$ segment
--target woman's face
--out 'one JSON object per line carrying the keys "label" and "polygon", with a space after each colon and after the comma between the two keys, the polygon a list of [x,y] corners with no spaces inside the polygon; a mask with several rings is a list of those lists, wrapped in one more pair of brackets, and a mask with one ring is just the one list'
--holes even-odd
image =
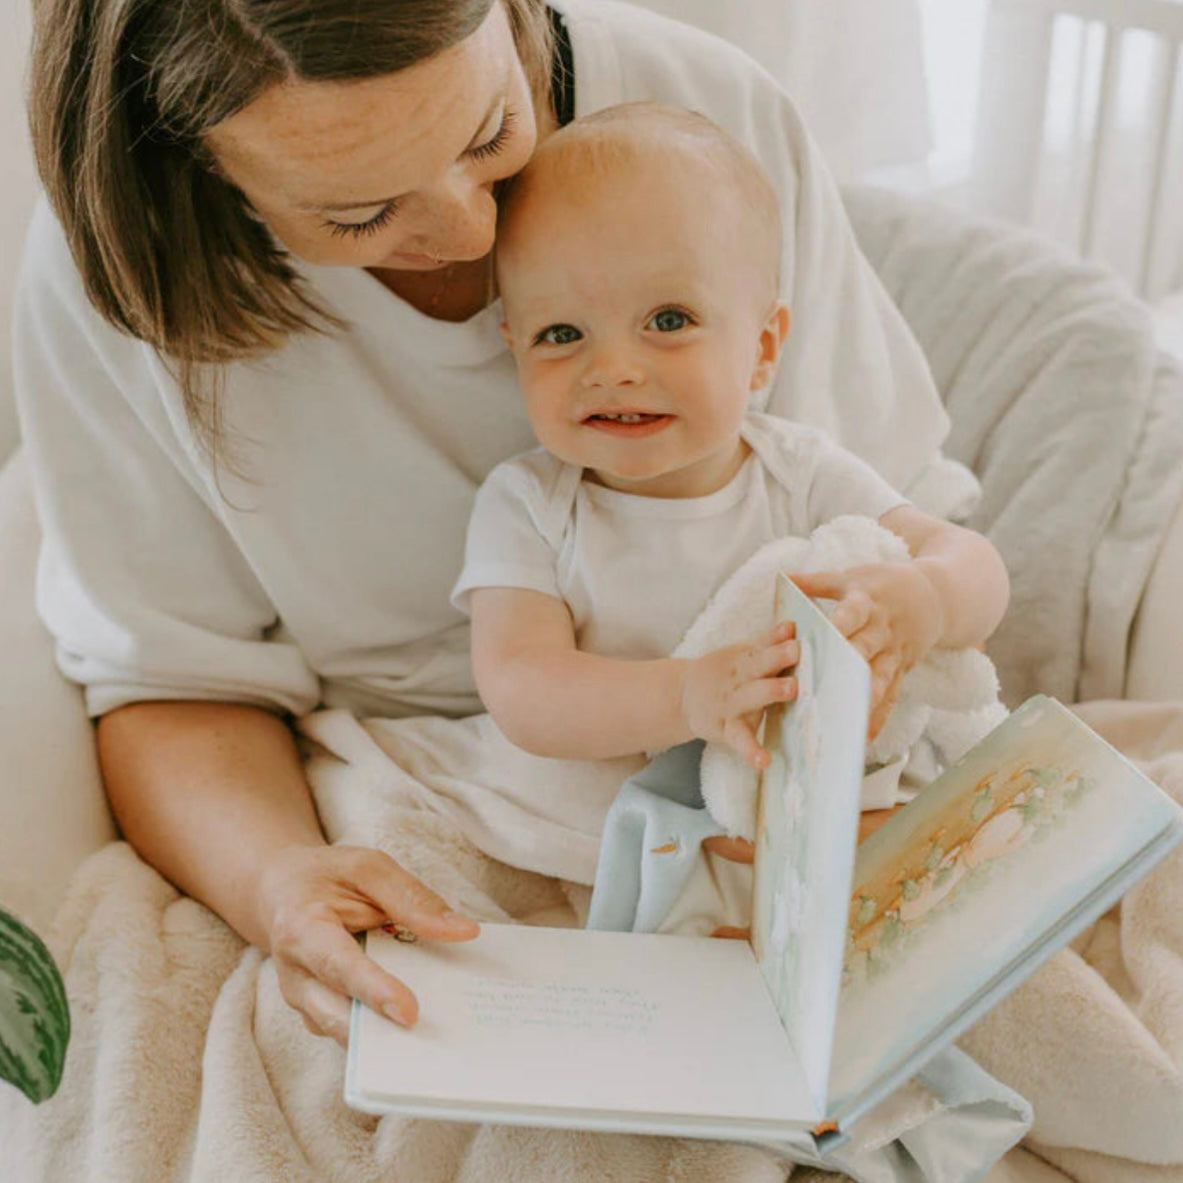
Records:
{"label": "woman's face", "polygon": [[482,25],[467,39],[435,57],[394,74],[345,83],[293,81],[276,85],[207,134],[206,141],[224,175],[238,187],[288,250],[311,263],[399,270],[431,270],[451,262],[481,259],[491,248],[495,230],[494,182],[520,171],[534,150],[537,134],[532,98],[504,12],[496,3]]}

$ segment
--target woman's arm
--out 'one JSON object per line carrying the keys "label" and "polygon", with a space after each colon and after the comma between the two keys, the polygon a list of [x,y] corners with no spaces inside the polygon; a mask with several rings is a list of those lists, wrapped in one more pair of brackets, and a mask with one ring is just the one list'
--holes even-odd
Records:
{"label": "woman's arm", "polygon": [[247,940],[273,955],[284,998],[300,1012],[311,1030],[345,1041],[351,996],[403,1023],[414,1022],[418,1008],[411,992],[364,955],[350,934],[395,919],[423,937],[441,940],[467,939],[477,933],[475,922],[448,912],[447,904],[380,851],[325,844],[291,732],[279,718],[260,708],[233,704],[185,701],[137,703],[104,715],[98,726],[99,759],[108,796],[123,833],[141,856],[182,890],[216,911]]}
{"label": "woman's arm", "polygon": [[290,731],[276,716],[255,707],[209,702],[147,702],[123,707],[103,717],[97,726],[99,757],[107,795],[123,833],[139,854],[187,894],[207,904],[248,941],[266,950],[270,931],[259,898],[259,865],[291,846],[317,847],[324,842]]}
{"label": "woman's arm", "polygon": [[779,628],[746,644],[731,646],[695,659],[622,660],[579,651],[568,607],[555,597],[523,589],[490,587],[471,591],[473,672],[483,701],[507,737],[518,746],[539,755],[571,759],[610,757],[667,748],[697,737],[727,744],[759,768],[768,760],[755,735],[764,707],[793,698],[796,679],[785,675],[799,659],[791,628]]}

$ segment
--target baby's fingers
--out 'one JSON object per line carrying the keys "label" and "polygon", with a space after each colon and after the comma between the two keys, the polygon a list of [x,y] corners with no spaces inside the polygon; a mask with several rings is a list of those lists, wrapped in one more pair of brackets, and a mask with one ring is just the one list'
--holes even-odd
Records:
{"label": "baby's fingers", "polygon": [[732,691],[726,701],[725,714],[733,718],[745,718],[757,722],[766,708],[776,704],[795,700],[798,689],[797,679],[789,675],[753,679]]}
{"label": "baby's fingers", "polygon": [[807,575],[793,575],[792,579],[803,592],[814,599],[827,599],[837,601],[829,615],[829,620],[840,633],[849,638],[867,625],[872,618],[874,606],[869,596],[856,586],[852,586],[851,577],[844,573],[820,573]]}
{"label": "baby's fingers", "polygon": [[890,629],[886,625],[873,621],[866,626],[847,636],[848,641],[867,662],[872,664],[884,654],[888,652],[893,640]]}
{"label": "baby's fingers", "polygon": [[723,741],[729,747],[746,763],[759,770],[765,768],[770,760],[768,753],[759,743],[753,723],[747,719],[737,717],[727,721],[723,729]]}
{"label": "baby's fingers", "polygon": [[878,734],[895,704],[903,671],[902,663],[897,655],[885,653],[871,663],[871,709],[868,730],[868,739],[873,739]]}
{"label": "baby's fingers", "polygon": [[788,576],[792,581],[805,595],[815,599],[839,599],[846,593],[847,581],[840,573],[830,572],[807,573],[795,573]]}
{"label": "baby's fingers", "polygon": [[850,592],[839,600],[829,615],[830,622],[845,637],[852,638],[867,626],[872,620],[874,612],[874,604],[864,592],[856,590]]}
{"label": "baby's fingers", "polygon": [[794,668],[800,661],[800,644],[795,638],[771,643],[762,648],[751,650],[742,672],[751,679],[768,678]]}
{"label": "baby's fingers", "polygon": [[796,697],[797,685],[795,678],[768,679],[745,686],[739,695],[759,705],[735,714],[724,722],[722,741],[746,762],[758,770],[766,768],[771,759],[757,739],[757,729],[765,708],[777,702],[790,701]]}

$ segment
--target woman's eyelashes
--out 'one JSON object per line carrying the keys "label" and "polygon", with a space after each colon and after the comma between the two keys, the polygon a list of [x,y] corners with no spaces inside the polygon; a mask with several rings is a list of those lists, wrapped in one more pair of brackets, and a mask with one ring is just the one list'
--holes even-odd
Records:
{"label": "woman's eyelashes", "polygon": [[397,198],[389,202],[373,217],[363,223],[342,223],[326,219],[323,224],[334,237],[350,237],[361,238],[374,234],[387,225],[394,216],[400,203]]}
{"label": "woman's eyelashes", "polygon": [[490,158],[501,152],[516,129],[517,115],[513,109],[506,107],[504,111],[500,125],[494,135],[488,140],[469,149],[466,154],[471,159],[479,161]]}
{"label": "woman's eyelashes", "polygon": [[[374,234],[386,226],[397,212],[402,199],[396,198],[390,201],[373,217],[361,223],[343,223],[327,219],[322,223],[334,237],[350,237],[361,238]],[[475,161],[483,161],[498,155],[512,137],[516,128],[517,116],[515,111],[507,107],[504,112],[498,129],[490,139],[467,150],[466,157]]]}

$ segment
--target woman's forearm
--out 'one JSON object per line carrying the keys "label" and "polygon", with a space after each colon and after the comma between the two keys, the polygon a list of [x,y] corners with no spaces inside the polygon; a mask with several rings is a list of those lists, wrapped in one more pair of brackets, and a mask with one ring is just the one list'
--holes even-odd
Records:
{"label": "woman's forearm", "polygon": [[260,913],[260,873],[273,855],[293,845],[322,845],[324,841],[293,737],[283,721],[261,708],[234,704],[183,701],[138,703],[115,710],[101,719],[98,726],[98,757],[109,801],[124,835],[143,858],[187,894],[206,904],[253,944],[267,948],[267,925]]}

